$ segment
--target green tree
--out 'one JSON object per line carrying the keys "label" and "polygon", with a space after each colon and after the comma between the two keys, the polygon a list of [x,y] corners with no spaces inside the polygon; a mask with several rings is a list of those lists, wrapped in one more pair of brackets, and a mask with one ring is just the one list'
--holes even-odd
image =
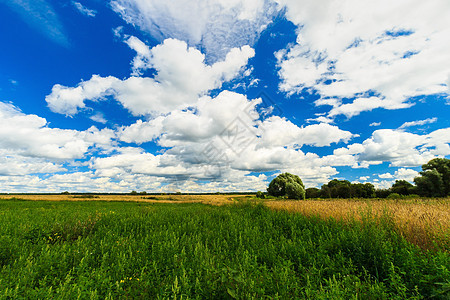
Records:
{"label": "green tree", "polygon": [[317,188],[313,187],[315,188],[307,188],[305,192],[305,196],[307,199],[316,198],[320,198],[321,196],[321,190]]}
{"label": "green tree", "polygon": [[351,195],[352,197],[361,198],[371,198],[375,196],[375,188],[373,184],[369,183],[354,183],[356,184],[351,184],[350,189],[351,187]]}
{"label": "green tree", "polygon": [[[305,188],[303,183],[299,176],[288,173],[282,173],[275,178],[271,181],[267,190],[269,195],[277,197],[283,196],[296,197],[291,199],[304,199],[305,197]],[[300,197],[298,198],[298,194],[299,193]],[[287,187],[288,183],[289,185],[288,189]]]}
{"label": "green tree", "polygon": [[321,189],[321,193],[323,198],[350,198],[351,196],[351,183],[347,180],[343,180],[333,179],[327,184],[322,185]]}
{"label": "green tree", "polygon": [[442,178],[442,174],[441,174],[435,169],[431,170],[427,170],[419,173],[422,175],[413,179],[417,186],[419,194],[423,196],[434,197],[446,196],[444,189],[444,183]]}
{"label": "green tree", "polygon": [[413,194],[414,187],[412,184],[405,180],[396,180],[395,182],[390,189],[392,193],[396,193],[400,195],[408,195]]}
{"label": "green tree", "polygon": [[414,178],[414,181],[417,187],[417,192],[422,195],[427,196],[433,197],[440,196],[446,196],[450,195],[450,159],[442,158],[436,158],[431,160],[426,164],[422,165],[422,171],[418,177]]}
{"label": "green tree", "polygon": [[305,189],[299,184],[295,182],[288,182],[286,185],[286,196],[290,199],[300,200],[301,199],[305,199]]}

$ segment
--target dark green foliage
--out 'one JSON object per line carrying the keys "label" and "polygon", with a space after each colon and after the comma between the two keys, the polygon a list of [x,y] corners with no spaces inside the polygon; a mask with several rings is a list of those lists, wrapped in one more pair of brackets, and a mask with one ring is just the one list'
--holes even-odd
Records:
{"label": "dark green foliage", "polygon": [[385,198],[389,196],[390,192],[390,190],[388,189],[376,189],[375,192],[375,197],[380,198]]}
{"label": "dark green foliage", "polygon": [[264,199],[266,198],[264,193],[260,191],[257,191],[256,196],[257,198]]}
{"label": "dark green foliage", "polygon": [[303,187],[299,184],[295,182],[288,182],[286,185],[286,195],[288,199],[292,199],[296,200],[305,199],[305,191]]}
{"label": "dark green foliage", "polygon": [[305,197],[308,199],[316,198],[320,198],[321,196],[321,190],[317,188],[307,188],[305,192]]}
{"label": "dark green foliage", "polygon": [[450,282],[450,257],[448,251],[424,252],[404,240],[402,236],[397,234],[388,219],[381,223],[377,222],[364,215],[363,222],[344,223],[333,220],[323,220],[285,212],[272,211],[264,206],[247,204],[217,207],[195,204],[157,204],[122,202],[58,202],[0,201],[0,299],[231,299],[423,299],[447,299]]}
{"label": "dark green foliage", "polygon": [[351,183],[347,180],[341,180],[333,179],[327,184],[322,185],[321,190],[322,199],[323,198],[350,198],[351,196]]}
{"label": "dark green foliage", "polygon": [[394,184],[392,186],[390,190],[391,190],[391,193],[396,193],[400,195],[409,195],[414,193],[414,187],[412,184],[405,180],[396,180]]}
{"label": "dark green foliage", "polygon": [[401,197],[401,195],[397,193],[391,193],[385,198],[390,199],[400,199]]}
{"label": "dark green foliage", "polygon": [[430,160],[427,164],[423,165],[422,166],[422,170],[421,175],[424,172],[435,170],[441,175],[439,176],[442,181],[443,187],[442,191],[442,195],[450,195],[450,159],[442,158],[437,158]]}
{"label": "dark green foliage", "polygon": [[414,178],[414,181],[417,186],[417,193],[424,196],[433,197],[442,197],[450,195],[450,160],[443,158],[437,158],[432,160],[431,160],[426,164],[422,165],[422,172],[419,172],[421,176]]}
{"label": "dark green foliage", "polygon": [[351,193],[351,197],[354,198],[371,198],[375,197],[375,188],[373,184],[369,183],[356,183],[350,185]]}
{"label": "dark green foliage", "polygon": [[291,199],[304,199],[305,191],[304,192],[305,187],[301,179],[296,175],[288,173],[282,173],[275,178],[271,181],[267,190],[269,195],[277,197],[285,196],[289,197],[287,194],[287,190],[286,188],[289,183],[290,185],[289,190],[290,196],[296,198]]}

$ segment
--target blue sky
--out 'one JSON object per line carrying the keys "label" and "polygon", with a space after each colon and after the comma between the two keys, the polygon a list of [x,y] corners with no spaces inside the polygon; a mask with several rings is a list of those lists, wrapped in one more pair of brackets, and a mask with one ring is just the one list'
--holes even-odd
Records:
{"label": "blue sky", "polygon": [[204,0],[184,1],[122,0],[100,1],[0,0],[0,192],[128,192],[132,190],[152,192],[222,192],[264,190],[272,178],[281,172],[297,173],[308,187],[318,187],[334,178],[360,182],[370,182],[381,188],[390,187],[395,179],[413,180],[422,165],[431,159],[450,156],[450,3],[445,0],[428,1],[406,0],[399,1],[323,0],[318,1],[288,0]]}

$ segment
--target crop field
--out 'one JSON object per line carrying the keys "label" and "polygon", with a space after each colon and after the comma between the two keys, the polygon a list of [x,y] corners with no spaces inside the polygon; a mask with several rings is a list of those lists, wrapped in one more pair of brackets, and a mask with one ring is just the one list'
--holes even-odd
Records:
{"label": "crop field", "polygon": [[[450,256],[448,245],[449,224],[447,200],[404,200],[396,202],[340,200],[321,201],[257,201],[252,197],[227,195],[97,196],[63,195],[37,196],[22,195],[18,196],[0,196],[0,268],[0,299],[232,299],[430,299],[448,299],[450,292]],[[411,240],[406,226],[422,226],[418,232],[426,232],[429,240]]]}
{"label": "crop field", "polygon": [[369,200],[365,199],[357,200],[340,199],[328,200],[286,201],[267,201],[266,204],[271,208],[279,210],[284,210],[309,216],[319,216],[324,219],[328,218],[332,218],[346,222],[355,221],[361,221],[366,218],[392,223],[396,230],[408,240],[413,243],[424,249],[431,249],[436,247],[444,249],[450,249],[450,198],[444,199],[420,199],[398,200]]}

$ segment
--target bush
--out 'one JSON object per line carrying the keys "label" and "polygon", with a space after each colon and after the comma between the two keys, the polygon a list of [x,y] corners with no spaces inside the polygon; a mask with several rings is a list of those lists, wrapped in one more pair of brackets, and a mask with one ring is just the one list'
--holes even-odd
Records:
{"label": "bush", "polygon": [[266,198],[264,193],[260,191],[257,191],[256,196],[257,198],[264,199]]}
{"label": "bush", "polygon": [[397,193],[396,193],[392,193],[388,195],[387,198],[388,199],[399,199],[403,197],[399,194]]}

